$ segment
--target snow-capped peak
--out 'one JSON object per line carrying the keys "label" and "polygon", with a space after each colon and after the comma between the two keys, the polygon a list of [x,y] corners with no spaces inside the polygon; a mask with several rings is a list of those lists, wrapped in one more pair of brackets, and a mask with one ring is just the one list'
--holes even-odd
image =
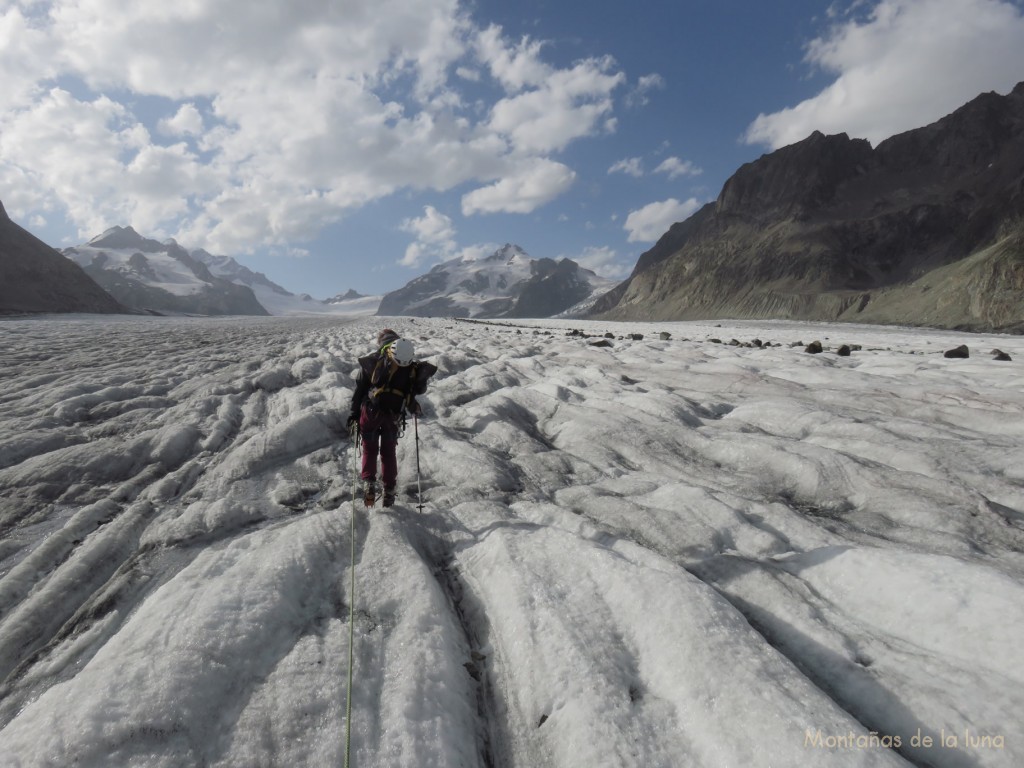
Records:
{"label": "snow-capped peak", "polygon": [[293,294],[271,281],[262,273],[252,271],[229,256],[215,255],[201,249],[189,250],[170,237],[161,242],[144,237],[130,226],[113,226],[86,244],[64,249],[62,253],[81,267],[126,306],[149,311],[194,314],[331,314],[366,315],[375,312],[379,296],[328,303]]}
{"label": "snow-capped peak", "polygon": [[522,248],[517,245],[507,243],[486,259],[485,257],[484,262],[504,263],[510,266],[523,265],[528,265],[533,261],[530,257]]}
{"label": "snow-capped peak", "polygon": [[488,257],[470,260],[459,257],[435,266],[426,274],[415,279],[402,288],[386,295],[381,303],[379,315],[448,315],[478,317],[520,316],[547,317],[567,310],[596,291],[606,292],[612,285],[570,260],[533,259],[518,245],[507,243]]}

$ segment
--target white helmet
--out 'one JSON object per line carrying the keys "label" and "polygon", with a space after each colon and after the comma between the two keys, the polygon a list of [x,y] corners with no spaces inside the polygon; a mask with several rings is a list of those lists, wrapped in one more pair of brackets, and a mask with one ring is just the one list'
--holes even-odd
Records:
{"label": "white helmet", "polygon": [[392,359],[400,366],[407,366],[412,363],[415,355],[414,348],[412,342],[403,338],[401,338],[389,345],[389,352]]}

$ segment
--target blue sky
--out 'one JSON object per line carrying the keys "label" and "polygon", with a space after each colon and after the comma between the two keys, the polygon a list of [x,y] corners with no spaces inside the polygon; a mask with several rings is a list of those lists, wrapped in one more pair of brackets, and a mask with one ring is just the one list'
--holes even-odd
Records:
{"label": "blue sky", "polygon": [[1024,18],[1021,0],[793,0],[784,4],[722,0],[595,4],[561,0],[360,0],[338,1],[202,0],[167,5],[118,0],[0,0],[0,197],[12,218],[55,247],[80,243],[114,225],[132,225],[142,234],[231,255],[292,291],[323,298],[353,288],[365,294],[392,291],[446,258],[484,256],[509,241],[536,257],[570,257],[609,277],[623,277],[669,225],[712,200],[739,165],[818,130],[873,140],[934,121],[984,90],[1005,93],[1024,77]]}

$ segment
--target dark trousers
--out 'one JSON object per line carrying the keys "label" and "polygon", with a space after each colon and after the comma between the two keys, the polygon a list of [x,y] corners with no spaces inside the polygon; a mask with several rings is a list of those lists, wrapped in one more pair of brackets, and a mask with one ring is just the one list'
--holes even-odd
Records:
{"label": "dark trousers", "polygon": [[380,457],[382,481],[385,488],[393,488],[397,481],[397,463],[396,452],[398,437],[398,422],[394,415],[365,404],[361,410],[359,425],[363,443],[361,478],[369,483],[375,480],[378,456]]}

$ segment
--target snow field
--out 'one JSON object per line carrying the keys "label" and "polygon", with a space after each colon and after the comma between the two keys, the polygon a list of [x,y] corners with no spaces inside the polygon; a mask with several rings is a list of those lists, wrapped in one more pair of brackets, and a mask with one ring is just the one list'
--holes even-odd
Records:
{"label": "snow field", "polygon": [[[0,323],[0,764],[18,766],[338,765],[343,761],[351,567],[356,574],[352,755],[355,766],[754,766],[855,765],[1014,766],[1024,761],[1024,658],[1016,642],[1024,628],[1021,356],[1024,340],[906,329],[798,324],[614,324],[556,320],[487,324],[438,319],[265,319],[57,318]],[[418,427],[425,510],[416,511],[416,444],[412,422],[399,446],[401,503],[391,510],[356,511],[356,563],[349,562],[353,452],[344,428],[358,355],[367,354],[384,323],[413,340],[421,357],[438,364]],[[864,346],[851,357],[811,356],[787,344],[827,337]],[[566,331],[645,333],[600,349]],[[745,348],[710,342],[711,337],[771,340],[784,346]],[[946,361],[940,351],[967,342],[973,358]],[[1014,355],[1014,363],[993,363],[984,353],[996,346]]]}

